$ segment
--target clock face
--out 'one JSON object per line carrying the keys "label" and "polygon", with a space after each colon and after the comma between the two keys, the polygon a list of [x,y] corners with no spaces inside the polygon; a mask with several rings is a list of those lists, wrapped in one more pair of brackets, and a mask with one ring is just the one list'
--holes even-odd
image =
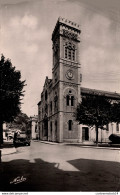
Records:
{"label": "clock face", "polygon": [[66,77],[69,79],[73,79],[73,71],[72,70],[68,70],[66,74]]}

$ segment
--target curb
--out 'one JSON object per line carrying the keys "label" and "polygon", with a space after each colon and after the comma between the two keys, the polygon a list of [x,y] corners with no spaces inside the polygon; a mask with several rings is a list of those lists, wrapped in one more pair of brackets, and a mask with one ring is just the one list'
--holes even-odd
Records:
{"label": "curb", "polygon": [[53,145],[57,145],[61,143],[52,142],[44,141],[40,141],[40,143],[48,144]]}
{"label": "curb", "polygon": [[[99,147],[93,146],[87,146],[77,145],[73,145],[75,146],[84,147],[82,148],[87,148],[100,149],[113,150],[120,150],[120,148],[115,148],[109,147],[105,147],[97,146]],[[65,145],[67,145],[66,143]],[[71,145],[72,147],[72,144]]]}
{"label": "curb", "polygon": [[7,155],[10,154],[16,153],[16,148],[3,148],[5,149],[1,149],[1,156]]}

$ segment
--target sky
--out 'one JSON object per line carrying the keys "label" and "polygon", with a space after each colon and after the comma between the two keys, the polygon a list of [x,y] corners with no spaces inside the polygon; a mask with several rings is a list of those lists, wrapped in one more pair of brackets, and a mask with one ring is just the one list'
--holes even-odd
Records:
{"label": "sky", "polygon": [[12,64],[16,67],[16,70],[20,70],[22,76],[21,80],[26,80],[27,86],[24,87],[25,93],[22,106],[21,108],[23,113],[25,113],[29,116],[38,114],[38,108],[37,104],[40,100],[40,95],[42,91],[46,76],[52,79],[52,45],[51,36],[59,16],[70,20],[79,24],[81,29],[80,56],[82,79],[82,87],[88,87],[86,88],[105,90],[120,93],[120,20],[120,0],[0,0],[0,54],[3,54],[7,58],[11,59]]}

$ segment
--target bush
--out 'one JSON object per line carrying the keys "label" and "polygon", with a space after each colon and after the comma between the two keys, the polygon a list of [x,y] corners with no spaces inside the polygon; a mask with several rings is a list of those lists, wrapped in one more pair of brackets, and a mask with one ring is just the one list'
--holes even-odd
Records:
{"label": "bush", "polygon": [[113,142],[112,143],[116,144],[120,144],[120,135],[114,134],[112,134],[109,136],[109,140]]}

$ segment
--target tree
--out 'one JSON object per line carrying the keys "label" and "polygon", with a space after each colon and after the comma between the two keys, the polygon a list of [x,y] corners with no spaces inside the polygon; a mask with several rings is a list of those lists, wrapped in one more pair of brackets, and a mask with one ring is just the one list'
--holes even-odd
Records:
{"label": "tree", "polygon": [[0,62],[0,82],[1,80],[0,89],[0,146],[3,142],[3,123],[12,121],[16,115],[20,112],[21,104],[21,97],[25,96],[24,95],[23,87],[25,86],[25,80],[23,81],[21,81],[21,75],[20,71],[16,71],[15,68],[16,67],[13,67],[11,62],[9,59],[5,59],[5,58],[2,54]]}
{"label": "tree", "polygon": [[28,137],[31,137],[31,119],[24,113],[20,112],[14,119],[10,124],[7,124],[10,128],[19,129],[17,130],[24,131]]}
{"label": "tree", "polygon": [[7,123],[7,127],[8,126],[13,129],[18,129],[24,131],[26,131],[28,129],[28,125],[30,122],[30,118],[25,114],[21,112],[14,118],[14,119],[11,123]]}
{"label": "tree", "polygon": [[112,114],[111,122],[113,122],[120,123],[120,100],[117,100],[113,102],[111,109],[111,116]]}
{"label": "tree", "polygon": [[111,105],[111,100],[106,98],[105,96],[93,95],[94,96],[87,95],[89,96],[83,96],[82,99],[81,103],[78,104],[75,115],[77,121],[81,124],[87,125],[91,127],[95,126],[96,132],[96,144],[98,144],[98,128],[104,129],[104,125],[106,125],[111,122]]}

